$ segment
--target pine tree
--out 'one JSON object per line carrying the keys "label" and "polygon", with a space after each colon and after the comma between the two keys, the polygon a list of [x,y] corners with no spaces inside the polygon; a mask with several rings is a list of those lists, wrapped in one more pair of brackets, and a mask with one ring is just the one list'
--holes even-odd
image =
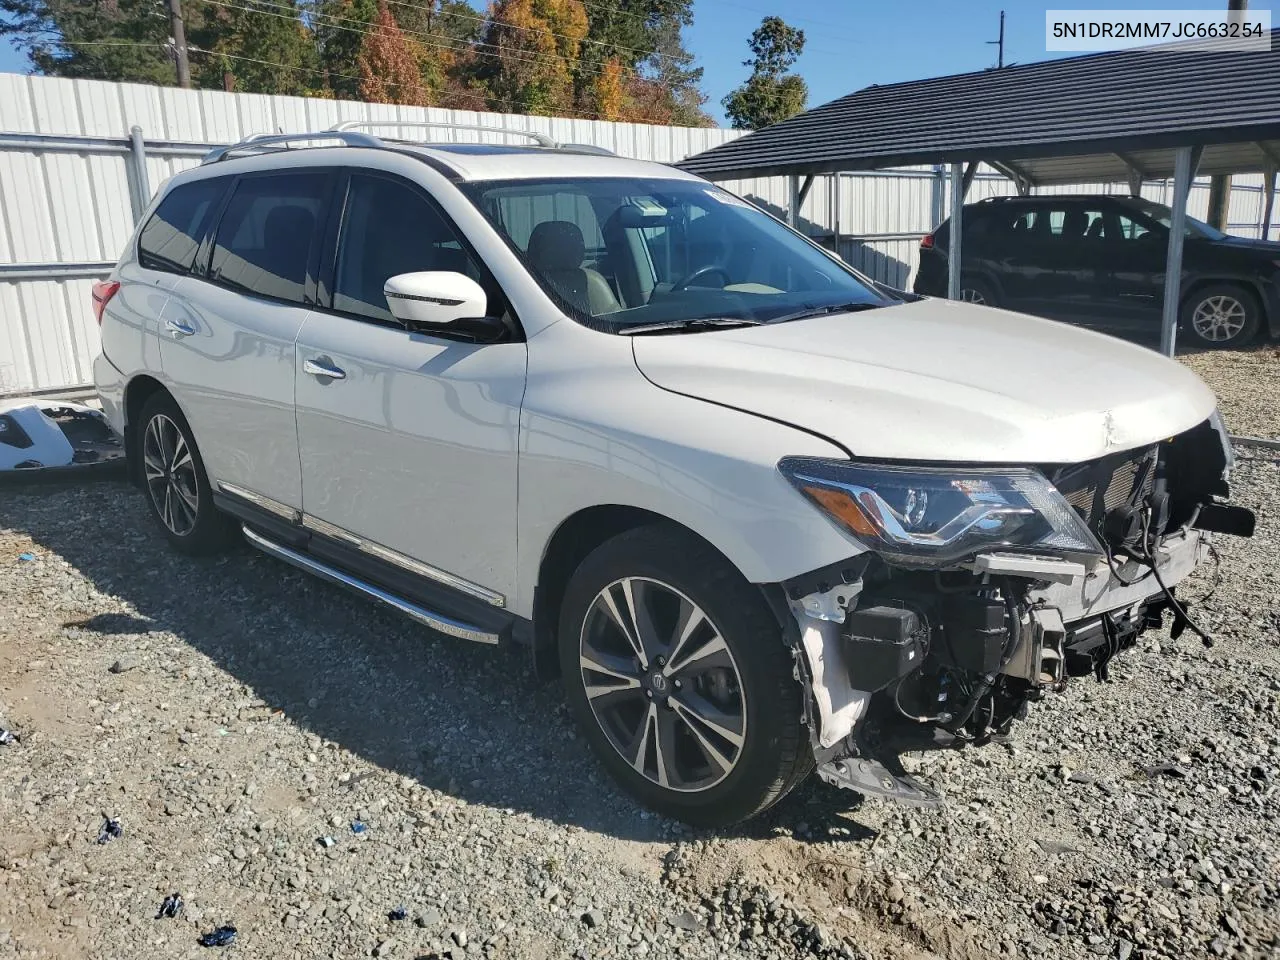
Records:
{"label": "pine tree", "polygon": [[322,0],[315,7],[313,21],[320,68],[324,72],[326,83],[337,98],[354,100],[359,99],[359,78],[357,62],[366,32],[372,28],[378,18],[377,0]]}
{"label": "pine tree", "polygon": [[788,72],[804,49],[805,37],[803,31],[789,26],[779,17],[766,17],[752,34],[750,46],[754,56],[742,63],[752,68],[752,73],[746,82],[725,97],[722,102],[733,126],[739,129],[759,129],[784,120],[803,111],[807,100],[807,85],[802,78]]}
{"label": "pine tree", "polygon": [[[230,89],[244,92],[299,95],[314,94],[323,84],[314,37],[302,22],[301,13],[294,0],[272,0],[272,6],[252,7],[248,4],[213,7],[207,11],[201,24],[190,26],[187,32],[192,64],[193,81],[197,86]],[[283,7],[293,11],[291,15]]]}

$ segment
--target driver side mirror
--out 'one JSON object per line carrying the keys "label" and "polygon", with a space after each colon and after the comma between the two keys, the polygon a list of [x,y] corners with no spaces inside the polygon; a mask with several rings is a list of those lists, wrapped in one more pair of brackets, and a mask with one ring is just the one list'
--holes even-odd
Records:
{"label": "driver side mirror", "polygon": [[444,271],[426,271],[394,275],[385,281],[384,290],[390,313],[410,331],[476,343],[493,343],[506,334],[506,326],[500,318],[486,316],[487,294],[476,281],[461,273]]}

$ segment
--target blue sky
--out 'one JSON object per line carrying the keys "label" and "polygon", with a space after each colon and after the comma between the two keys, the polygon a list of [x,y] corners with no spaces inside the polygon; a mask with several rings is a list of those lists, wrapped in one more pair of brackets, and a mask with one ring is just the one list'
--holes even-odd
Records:
{"label": "blue sky", "polygon": [[[748,56],[747,39],[765,15],[777,14],[806,33],[806,50],[796,68],[809,84],[811,107],[874,83],[890,83],[982,69],[995,64],[996,48],[984,43],[997,37],[999,10],[1006,9],[1006,60],[1024,63],[1050,58],[1045,49],[1045,9],[1094,9],[1107,6],[1090,0],[1060,0],[1051,4],[1012,0],[785,0],[695,0],[695,22],[686,32],[687,45],[705,69],[704,88],[709,97],[707,109],[718,122],[724,122],[720,99],[749,74],[741,62]],[[1129,9],[1207,9],[1227,6],[1224,0],[1124,0],[1111,6]],[[0,71],[27,71],[25,58],[0,41]],[[1254,0],[1252,9],[1268,8]],[[479,8],[485,0],[471,0]]]}

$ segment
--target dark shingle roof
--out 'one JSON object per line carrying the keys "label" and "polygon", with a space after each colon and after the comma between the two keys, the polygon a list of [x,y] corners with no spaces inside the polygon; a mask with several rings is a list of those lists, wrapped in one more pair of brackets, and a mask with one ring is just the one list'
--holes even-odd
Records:
{"label": "dark shingle roof", "polygon": [[917,164],[997,160],[1013,166],[1036,184],[1126,179],[1126,159],[1148,176],[1171,176],[1173,147],[1205,146],[1199,173],[1258,171],[1280,162],[1280,29],[1272,30],[1270,51],[1180,50],[1179,45],[1104,53],[892,85],[868,87],[773,126],[686,159],[680,167],[713,179],[798,173],[805,174]]}

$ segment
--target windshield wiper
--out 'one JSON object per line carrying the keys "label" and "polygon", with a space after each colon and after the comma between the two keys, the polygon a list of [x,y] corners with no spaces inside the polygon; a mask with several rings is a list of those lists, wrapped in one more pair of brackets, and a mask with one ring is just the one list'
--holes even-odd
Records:
{"label": "windshield wiper", "polygon": [[854,312],[880,308],[889,304],[863,302],[851,302],[807,309],[788,314],[784,314],[768,321],[768,323],[773,324],[843,312]]}
{"label": "windshield wiper", "polygon": [[690,318],[645,324],[620,329],[616,332],[621,335],[639,335],[656,333],[696,331],[706,329],[760,325],[762,321],[746,318],[714,317],[704,317],[700,318]]}

